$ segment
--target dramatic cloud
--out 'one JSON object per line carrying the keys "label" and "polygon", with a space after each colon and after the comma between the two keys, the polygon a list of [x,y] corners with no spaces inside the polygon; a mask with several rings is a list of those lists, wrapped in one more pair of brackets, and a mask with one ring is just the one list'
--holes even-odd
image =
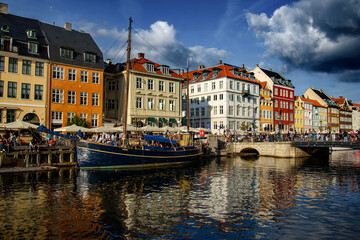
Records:
{"label": "dramatic cloud", "polygon": [[[347,81],[360,81],[360,78],[354,78],[355,73],[359,74],[360,70],[360,0],[323,0],[319,1],[309,0],[303,0],[289,5],[285,5],[276,10],[270,18],[264,13],[259,14],[247,13],[247,20],[250,28],[253,29],[259,38],[263,38],[268,56],[276,56],[290,66],[319,72],[334,73],[338,74],[340,80]],[[344,73],[350,70],[352,74]],[[348,79],[344,76],[353,77]]]}
{"label": "dramatic cloud", "polygon": [[[227,51],[214,48],[206,48],[202,46],[194,46],[188,47],[176,39],[176,31],[173,25],[169,25],[167,22],[161,21],[157,21],[150,26],[150,29],[134,29],[132,36],[132,57],[136,57],[139,52],[145,53],[145,57],[155,62],[162,64],[166,64],[174,68],[183,68],[187,66],[187,59],[189,59],[190,68],[193,68],[199,65],[207,65],[216,63],[219,59],[223,59],[228,55]],[[110,38],[114,41],[118,39],[113,46],[109,43],[108,49],[103,49],[105,58],[109,58],[113,61],[124,61],[126,43],[128,35],[127,30],[122,30],[120,31],[116,28],[100,28],[96,25],[92,23],[81,24],[80,29],[90,33],[96,39]]]}

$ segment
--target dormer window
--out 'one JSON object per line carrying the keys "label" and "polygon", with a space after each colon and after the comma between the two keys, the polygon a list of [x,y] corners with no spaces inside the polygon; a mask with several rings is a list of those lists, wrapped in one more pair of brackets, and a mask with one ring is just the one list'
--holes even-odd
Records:
{"label": "dormer window", "polygon": [[161,65],[163,66],[160,66],[160,71],[165,75],[169,75],[169,67],[165,65]]}
{"label": "dormer window", "polygon": [[74,51],[72,49],[60,48],[60,57],[63,58],[69,59],[73,59],[74,55]]}
{"label": "dormer window", "polygon": [[10,31],[10,27],[8,25],[4,25],[1,27],[1,31],[5,32],[9,32]]}
{"label": "dormer window", "polygon": [[214,68],[213,71],[213,76],[211,77],[216,78],[219,73],[220,73],[220,69],[218,68]]}
{"label": "dormer window", "polygon": [[90,63],[96,63],[96,54],[90,53],[86,53],[85,51],[84,56],[84,61]]}
{"label": "dormer window", "polygon": [[33,42],[29,42],[28,45],[28,52],[32,54],[38,54],[38,44]]}
{"label": "dormer window", "polygon": [[145,67],[148,72],[153,72],[151,73],[155,72],[154,69],[154,64],[147,62],[149,63],[145,63]]}
{"label": "dormer window", "polygon": [[198,79],[201,74],[196,72],[193,74],[193,80],[196,81]]}
{"label": "dormer window", "polygon": [[203,80],[204,80],[209,76],[210,72],[211,71],[205,70],[203,72]]}
{"label": "dormer window", "polygon": [[27,33],[28,38],[36,39],[37,37],[37,31],[35,30],[28,30]]}

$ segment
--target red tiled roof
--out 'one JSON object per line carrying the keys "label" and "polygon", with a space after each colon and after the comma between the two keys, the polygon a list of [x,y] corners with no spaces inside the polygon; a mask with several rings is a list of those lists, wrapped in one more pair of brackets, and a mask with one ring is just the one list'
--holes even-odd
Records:
{"label": "red tiled roof", "polygon": [[313,106],[321,107],[325,107],[321,105],[318,101],[310,99],[305,98],[305,101],[310,102],[314,105]]}
{"label": "red tiled roof", "polygon": [[[237,69],[240,71],[238,72],[246,71],[241,68],[236,67],[231,65],[223,64],[212,67],[199,69],[191,71],[189,71],[189,75],[190,83],[194,80],[194,75],[199,74],[199,77],[194,81],[196,82],[203,81],[207,81],[207,80],[225,77],[231,77],[231,78],[243,80],[249,82],[256,83],[260,84],[260,82],[253,80],[248,77],[242,77],[241,75],[237,76],[233,74],[230,70]],[[214,70],[215,68],[219,69],[219,71],[218,75],[214,78],[213,78]],[[207,79],[203,79],[203,74],[206,70],[210,72],[206,78]],[[185,72],[179,76],[183,77],[182,78],[186,79],[187,77],[187,73]]]}
{"label": "red tiled roof", "polygon": [[343,105],[345,101],[345,98],[335,98],[332,97],[330,98],[338,104],[341,105]]}

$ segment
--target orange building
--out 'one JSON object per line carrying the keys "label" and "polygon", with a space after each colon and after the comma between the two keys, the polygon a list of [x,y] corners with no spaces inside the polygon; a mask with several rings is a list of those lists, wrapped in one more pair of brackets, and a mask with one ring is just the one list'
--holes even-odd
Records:
{"label": "orange building", "polygon": [[48,82],[48,99],[47,103],[49,107],[48,114],[48,122],[45,124],[52,129],[64,126],[74,117],[86,120],[88,127],[97,127],[102,125],[103,71],[104,66],[102,53],[90,35],[80,31],[71,30],[71,24],[65,23],[64,28],[52,25],[41,23],[43,29],[49,42],[49,52],[50,58]]}

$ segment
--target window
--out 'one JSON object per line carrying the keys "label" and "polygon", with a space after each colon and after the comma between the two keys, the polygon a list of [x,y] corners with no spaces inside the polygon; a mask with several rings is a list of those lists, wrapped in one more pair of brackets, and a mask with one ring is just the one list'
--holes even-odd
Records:
{"label": "window", "polygon": [[99,106],[99,94],[97,93],[92,93],[92,106]]}
{"label": "window", "polygon": [[17,83],[15,82],[8,82],[8,98],[16,98],[17,96]]}
{"label": "window", "polygon": [[230,101],[234,101],[234,94],[229,94],[229,99]]}
{"label": "window", "polygon": [[218,122],[214,121],[214,127],[213,125],[214,129],[217,129],[217,123]]}
{"label": "window", "polygon": [[3,97],[4,95],[4,81],[0,81],[0,97]]}
{"label": "window", "polygon": [[223,100],[223,94],[220,94],[220,95],[219,99],[222,100]]}
{"label": "window", "polygon": [[95,84],[99,84],[99,80],[100,74],[95,72],[93,72],[92,75],[92,83]]}
{"label": "window", "polygon": [[80,92],[80,105],[87,105],[87,92]]}
{"label": "window", "polygon": [[22,83],[21,96],[22,99],[30,99],[30,84],[24,83]]}
{"label": "window", "polygon": [[75,104],[76,102],[76,92],[71,90],[69,90],[68,93],[68,104]]}
{"label": "window", "polygon": [[204,91],[207,92],[208,90],[208,83],[205,83],[204,86]]}
{"label": "window", "polygon": [[164,81],[159,81],[159,91],[164,91]]}
{"label": "window", "polygon": [[23,62],[22,67],[22,74],[30,75],[31,73],[31,61],[25,60],[21,61]]}
{"label": "window", "polygon": [[217,115],[217,106],[214,106],[213,109],[213,114],[216,115]]}
{"label": "window", "polygon": [[154,90],[154,81],[152,79],[148,79],[148,90]]}
{"label": "window", "polygon": [[36,39],[37,37],[37,31],[35,30],[30,30],[32,29],[28,30],[27,29],[27,34],[28,38],[31,38]]}
{"label": "window", "polygon": [[256,95],[257,91],[257,87],[255,86],[253,86],[253,91]]}
{"label": "window", "polygon": [[96,63],[96,54],[88,53],[84,53],[84,61],[90,63]]}
{"label": "window", "polygon": [[190,116],[193,117],[194,115],[194,109],[192,107],[190,110]]}
{"label": "window", "polygon": [[69,81],[76,81],[76,70],[74,69],[69,69],[68,78]]}
{"label": "window", "polygon": [[52,111],[51,118],[53,123],[54,122],[60,122],[61,124],[62,120],[62,112],[56,111]]}
{"label": "window", "polygon": [[174,100],[169,100],[169,109],[170,111],[174,111]]}
{"label": "window", "polygon": [[16,110],[14,109],[7,109],[6,112],[6,122],[8,123],[16,121]]}
{"label": "window", "polygon": [[200,83],[197,87],[197,92],[201,92],[201,86]]}
{"label": "window", "polygon": [[75,113],[73,112],[68,112],[67,115],[67,122],[71,122],[71,120],[75,117]]}
{"label": "window", "polygon": [[60,57],[63,58],[69,59],[73,59],[74,51],[70,49],[62,48],[60,48]]}
{"label": "window", "polygon": [[294,92],[290,91],[290,98],[293,98],[293,93]]}
{"label": "window", "polygon": [[274,95],[278,95],[278,88],[274,88]]}
{"label": "window", "polygon": [[229,115],[232,115],[230,116],[234,115],[234,107],[233,106],[229,106]]}
{"label": "window", "polygon": [[223,106],[220,106],[220,114],[222,115],[224,113],[223,110]]}
{"label": "window", "polygon": [[4,56],[0,56],[0,71],[3,72],[4,72],[5,64],[5,60]]}
{"label": "window", "polygon": [[65,68],[59,67],[54,66],[53,69],[53,78],[55,79],[59,79],[63,80],[64,78],[64,69]]}
{"label": "window", "polygon": [[29,42],[28,45],[28,52],[32,54],[38,54],[38,44],[33,42]]}
{"label": "window", "polygon": [[142,98],[141,97],[137,97],[136,100],[136,108],[141,109],[142,107]]}
{"label": "window", "polygon": [[153,109],[154,107],[154,99],[152,98],[148,98],[148,109]]}
{"label": "window", "polygon": [[216,83],[214,82],[212,82],[212,90],[215,90],[216,88]]}
{"label": "window", "polygon": [[241,102],[241,95],[237,95],[237,101],[240,102]]}
{"label": "window", "polygon": [[213,100],[216,101],[217,101],[217,95],[213,95]]}
{"label": "window", "polygon": [[88,72],[86,71],[81,71],[81,82],[87,83],[88,81]]}
{"label": "window", "polygon": [[164,110],[165,106],[164,105],[164,99],[159,99],[159,110]]}
{"label": "window", "polygon": [[100,115],[96,114],[91,114],[91,127],[97,127],[98,125],[98,116]]}
{"label": "window", "polygon": [[174,88],[175,90],[174,85],[174,83],[170,82],[169,85],[169,92],[174,93],[175,92]]}
{"label": "window", "polygon": [[43,98],[43,85],[35,85],[35,90],[34,99],[37,100],[42,100]]}
{"label": "window", "polygon": [[44,74],[44,63],[40,62],[36,62],[35,65],[35,76],[43,76]]}
{"label": "window", "polygon": [[8,72],[15,73],[17,73],[18,69],[18,59],[14,58],[9,58],[9,61]]}
{"label": "window", "polygon": [[116,81],[109,81],[108,84],[108,91],[117,91],[118,89],[118,82]]}
{"label": "window", "polygon": [[80,119],[86,121],[87,121],[87,113],[80,113],[79,116]]}
{"label": "window", "polygon": [[201,116],[205,116],[205,108],[203,106],[201,109]]}
{"label": "window", "polygon": [[63,90],[61,89],[52,89],[52,102],[55,103],[63,103]]}
{"label": "window", "polygon": [[154,72],[154,65],[149,63],[147,63],[146,66],[146,70],[149,72]]}
{"label": "window", "polygon": [[190,92],[193,93],[194,93],[194,86],[192,86]]}
{"label": "window", "polygon": [[136,88],[138,89],[142,89],[142,79],[140,78],[136,78]]}
{"label": "window", "polygon": [[230,89],[234,89],[234,82],[232,81],[230,81]]}
{"label": "window", "polygon": [[238,87],[236,87],[239,92],[240,90],[240,82],[237,82],[236,85]]}
{"label": "window", "polygon": [[219,88],[222,89],[223,87],[223,81],[220,81],[219,84]]}

